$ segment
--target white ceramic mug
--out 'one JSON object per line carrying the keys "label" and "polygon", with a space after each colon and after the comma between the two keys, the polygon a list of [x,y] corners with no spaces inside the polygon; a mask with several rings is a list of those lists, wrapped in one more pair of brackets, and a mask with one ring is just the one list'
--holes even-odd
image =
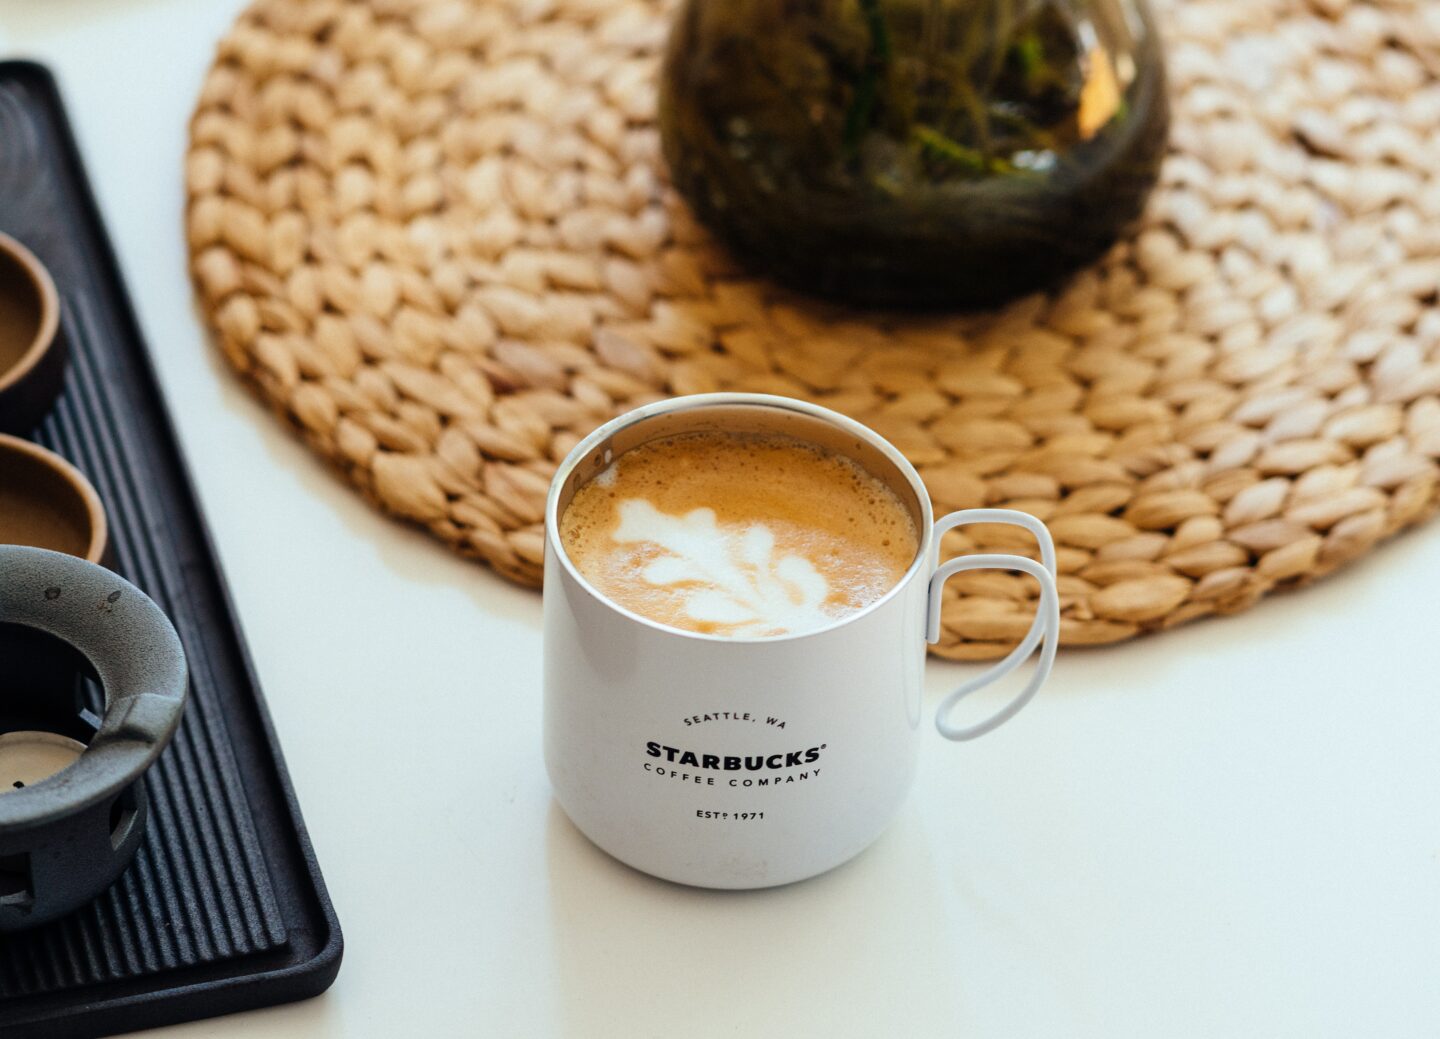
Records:
{"label": "white ceramic mug", "polygon": [[[599,428],[575,448],[559,468],[548,496],[544,599],[544,723],[546,764],[558,801],[578,828],[600,848],[637,869],[672,881],[713,888],[755,888],[789,883],[824,872],[850,859],[877,838],[896,812],[914,777],[921,717],[926,642],[939,638],[941,593],[946,578],[962,570],[989,568],[1026,572],[1040,584],[1040,606],[1027,636],[1007,658],[950,694],[937,713],[937,726],[948,739],[969,739],[1009,719],[1029,700],[1050,671],[1058,641],[1059,613],[1053,544],[1042,523],[1025,513],[972,509],[933,522],[929,498],[919,475],[898,450],[865,426],[827,409],[792,399],[749,394],[710,394],[677,398],[639,408]],[[699,430],[784,433],[847,455],[888,484],[911,512],[921,539],[914,561],[900,581],[878,601],[817,631],[767,638],[732,638],[678,630],[635,614],[605,598],[580,575],[560,542],[558,521],[574,492],[625,451],[654,438]],[[1043,564],[1013,554],[962,556],[937,566],[938,542],[946,529],[973,522],[1018,524],[1036,535]],[[975,726],[957,727],[948,718],[958,699],[1008,673],[1032,655],[1041,646],[1040,665],[1020,693],[997,714]]]}

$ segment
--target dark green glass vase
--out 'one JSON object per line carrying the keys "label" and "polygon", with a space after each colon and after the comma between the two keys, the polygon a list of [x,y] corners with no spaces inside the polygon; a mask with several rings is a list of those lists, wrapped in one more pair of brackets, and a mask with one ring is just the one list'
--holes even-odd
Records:
{"label": "dark green glass vase", "polygon": [[1145,0],[686,0],[672,29],[661,82],[660,125],[673,182],[702,220],[750,267],[803,290],[862,305],[971,308],[999,303],[1050,284],[1099,257],[1141,210],[1157,176],[1169,126],[1162,51]]}

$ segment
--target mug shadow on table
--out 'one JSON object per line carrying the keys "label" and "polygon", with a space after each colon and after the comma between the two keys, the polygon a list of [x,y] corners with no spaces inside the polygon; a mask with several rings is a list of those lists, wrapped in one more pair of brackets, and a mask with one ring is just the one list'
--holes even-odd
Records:
{"label": "mug shadow on table", "polygon": [[907,805],[889,831],[856,859],[820,877],[788,886],[747,892],[704,890],[656,880],[613,859],[588,841],[552,800],[546,831],[553,950],[558,971],[557,998],[566,1035],[599,1034],[628,1022],[630,1035],[661,1035],[682,1021],[687,1035],[767,1034],[787,1021],[806,1020],[805,1034],[850,1034],[879,1019],[921,1021],[955,1035],[961,992],[953,988],[937,1000],[936,975],[954,975],[954,940],[938,922],[937,902],[948,882],[935,865],[914,805]]}

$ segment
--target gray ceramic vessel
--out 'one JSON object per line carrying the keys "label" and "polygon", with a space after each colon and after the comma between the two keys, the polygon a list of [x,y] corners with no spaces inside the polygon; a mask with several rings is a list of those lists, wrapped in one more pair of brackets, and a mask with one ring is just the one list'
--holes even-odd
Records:
{"label": "gray ceramic vessel", "polygon": [[[69,555],[25,546],[0,546],[0,733],[43,730],[88,744],[74,764],[32,785],[0,792],[0,932],[32,927],[73,911],[105,890],[129,863],[143,836],[148,807],[142,777],[160,755],[179,724],[187,693],[187,669],[180,641],[168,618],[147,595],[111,571]],[[73,668],[75,658],[103,690],[103,710],[98,717],[84,708]]]}

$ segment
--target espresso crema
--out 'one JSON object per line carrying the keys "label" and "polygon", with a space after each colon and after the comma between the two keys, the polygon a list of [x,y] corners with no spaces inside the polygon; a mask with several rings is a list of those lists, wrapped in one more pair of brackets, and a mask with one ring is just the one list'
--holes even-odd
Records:
{"label": "espresso crema", "polygon": [[701,431],[654,440],[626,452],[574,494],[560,521],[560,540],[578,571],[603,595],[632,612],[675,628],[728,637],[766,637],[816,630],[865,607],[893,589],[915,559],[919,541],[913,518],[892,489],[851,459],[790,436]]}

